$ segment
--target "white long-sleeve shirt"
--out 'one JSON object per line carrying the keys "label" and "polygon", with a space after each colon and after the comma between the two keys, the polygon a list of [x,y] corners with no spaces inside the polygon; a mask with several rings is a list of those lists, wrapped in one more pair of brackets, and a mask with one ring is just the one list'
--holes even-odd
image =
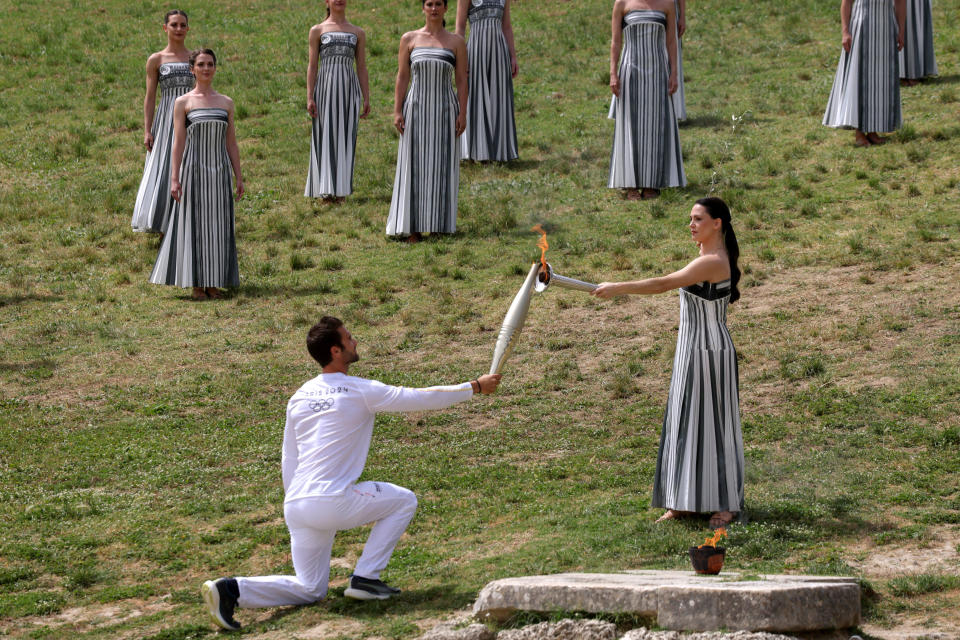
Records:
{"label": "white long-sleeve shirt", "polygon": [[286,502],[308,497],[340,495],[359,479],[367,459],[376,413],[441,409],[465,400],[474,395],[469,382],[458,385],[421,388],[398,387],[340,373],[323,373],[304,384],[290,399],[287,406],[282,455],[282,475]]}

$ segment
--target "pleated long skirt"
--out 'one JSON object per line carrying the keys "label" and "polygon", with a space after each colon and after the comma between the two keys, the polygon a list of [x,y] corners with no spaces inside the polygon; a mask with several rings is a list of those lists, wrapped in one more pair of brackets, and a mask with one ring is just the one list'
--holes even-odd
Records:
{"label": "pleated long skirt", "polygon": [[690,292],[700,286],[680,290],[681,316],[673,370],[658,454],[651,506],[700,513],[722,511],[741,512],[744,505],[744,457],[740,419],[736,352],[726,328],[726,310],[729,298],[722,289],[724,283],[718,283],[712,300]]}
{"label": "pleated long skirt", "polygon": [[665,43],[666,15],[658,11],[631,11],[624,18],[624,45],[619,67],[620,95],[612,101],[609,115],[615,122],[608,187],[613,188],[660,188],[686,186],[686,181],[673,102],[668,90],[670,68]]}
{"label": "pleated long skirt", "polygon": [[842,51],[823,120],[823,125],[835,128],[856,129],[865,132],[893,132],[902,126],[898,55],[896,47],[897,29],[892,0],[855,0],[852,10],[850,29],[852,40],[850,52]]}
{"label": "pleated long skirt", "polygon": [[139,186],[131,224],[132,229],[137,232],[163,233],[165,229],[173,202],[170,192],[170,158],[173,136],[173,112],[175,99],[189,91],[195,82],[188,63],[163,63],[158,70],[158,87],[160,95],[151,131],[154,140],[152,150],[147,153],[145,161],[143,175]]}
{"label": "pleated long skirt", "polygon": [[386,230],[388,236],[405,236],[415,233],[455,233],[458,199],[460,150],[456,130],[456,119],[459,113],[459,105],[451,80],[456,55],[450,50],[432,47],[417,47],[411,53],[411,82],[403,106],[405,128],[399,139],[395,180]]}
{"label": "pleated long skirt", "polygon": [[900,77],[910,79],[920,79],[939,74],[934,52],[934,42],[931,0],[906,0],[906,25],[903,49],[899,51]]}
{"label": "pleated long skirt", "polygon": [[[672,99],[677,120],[682,121],[686,120],[687,116],[685,101],[685,88],[683,67],[682,44],[678,29],[676,32],[677,50],[677,61],[678,75],[677,79],[678,83],[677,89],[672,95]],[[675,7],[676,15],[679,15],[679,7],[677,1],[675,0]]]}
{"label": "pleated long skirt", "polygon": [[509,161],[518,158],[517,138],[514,113],[514,95],[512,73],[509,51],[502,28],[502,20],[495,17],[470,20],[470,36],[467,44],[469,71],[467,125],[462,137],[462,158],[478,161]]}
{"label": "pleated long skirt", "polygon": [[309,166],[304,195],[308,197],[343,197],[351,194],[359,117],[362,105],[362,93],[354,65],[357,38],[355,34],[343,32],[326,32],[321,37],[318,73],[314,94],[318,117],[312,119],[312,131]]}
{"label": "pleated long skirt", "polygon": [[226,287],[239,285],[239,272],[235,240],[234,211],[232,188],[232,166],[226,151],[225,138],[228,114],[224,109],[192,109],[187,115],[188,123],[185,150],[180,172],[182,192],[181,199],[172,209],[169,223],[150,278],[150,282],[181,287]]}

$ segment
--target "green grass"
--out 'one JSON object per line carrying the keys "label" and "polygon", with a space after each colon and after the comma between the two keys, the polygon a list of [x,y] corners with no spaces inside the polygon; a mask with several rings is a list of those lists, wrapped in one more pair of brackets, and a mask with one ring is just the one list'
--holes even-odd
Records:
{"label": "green grass", "polygon": [[[249,6],[190,3],[190,46],[212,46],[222,60],[215,86],[234,98],[247,195],[236,207],[241,284],[226,300],[193,305],[185,292],[146,283],[158,246],[156,238],[130,233],[129,221],[143,164],[141,121],[144,58],[164,45],[158,23],[168,6],[106,0],[93,9],[78,2],[2,4],[0,65],[0,522],[0,633],[31,637],[213,638],[197,588],[208,577],[291,572],[279,474],[283,409],[289,394],[316,371],[303,349],[304,332],[324,312],[344,317],[361,346],[357,374],[398,384],[423,385],[470,379],[487,369],[499,324],[531,261],[539,255],[530,227],[539,221],[549,233],[549,258],[559,273],[592,281],[637,278],[681,267],[695,254],[684,225],[692,200],[714,192],[730,202],[742,251],[743,295],[728,319],[739,352],[749,523],[730,529],[727,566],[748,575],[785,571],[860,575],[865,546],[894,554],[946,538],[956,547],[960,520],[960,306],[954,297],[960,225],[956,110],[960,40],[958,0],[933,4],[940,77],[903,92],[905,127],[884,147],[856,149],[851,134],[819,126],[839,52],[838,2],[736,3],[708,0],[691,4],[684,54],[689,118],[679,129],[690,186],[636,204],[605,188],[612,126],[608,119],[609,2],[516,3],[513,12],[521,71],[515,86],[521,160],[507,165],[463,165],[457,234],[411,246],[384,237],[397,143],[390,117],[398,35],[421,24],[415,1],[351,5],[352,20],[367,29],[373,110],[360,127],[354,195],[338,207],[302,198],[309,143],[304,81],[307,30],[323,8],[268,1]],[[354,603],[341,597],[348,568],[333,567],[331,597],[316,606],[239,614],[255,632],[289,635],[326,623],[331,637],[415,637],[417,621],[443,617],[470,604],[486,581],[522,573],[687,567],[686,549],[704,537],[705,521],[654,526],[650,490],[675,341],[675,296],[600,302],[579,293],[552,289],[535,297],[524,335],[497,395],[436,413],[379,417],[365,478],[390,480],[416,491],[421,507],[384,576],[405,594],[384,604]],[[886,625],[923,610],[932,629],[955,629],[960,591],[945,569],[928,575],[878,580],[867,620]],[[368,533],[362,529],[338,535],[333,555],[349,567]]]}

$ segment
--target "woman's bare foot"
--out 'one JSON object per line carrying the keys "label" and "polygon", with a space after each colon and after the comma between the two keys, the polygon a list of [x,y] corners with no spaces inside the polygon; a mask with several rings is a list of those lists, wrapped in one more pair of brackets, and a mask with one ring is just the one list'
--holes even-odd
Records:
{"label": "woman's bare foot", "polygon": [[209,299],[204,289],[200,287],[194,287],[192,292],[191,299],[195,301],[200,301]]}
{"label": "woman's bare foot", "polygon": [[867,135],[863,132],[859,130],[855,130],[855,145],[859,147],[869,147],[871,144],[869,139]]}
{"label": "woman's bare foot", "polygon": [[216,287],[209,287],[205,289],[206,296],[212,299],[221,299],[223,296],[222,292]]}
{"label": "woman's bare foot", "polygon": [[736,515],[734,512],[727,511],[713,513],[709,521],[709,528],[714,529],[724,528],[727,526],[735,519]]}
{"label": "woman's bare foot", "polygon": [[658,523],[670,520],[675,520],[680,518],[688,514],[689,512],[680,511],[672,509],[669,509],[661,516],[654,522]]}
{"label": "woman's bare foot", "polygon": [[660,193],[659,189],[648,188],[644,188],[640,197],[644,200],[654,199],[659,197]]}
{"label": "woman's bare foot", "polygon": [[422,239],[422,235],[418,232],[413,232],[406,238],[406,242],[412,244],[419,243]]}
{"label": "woman's bare foot", "polygon": [[640,190],[633,188],[629,188],[624,190],[624,199],[634,201],[642,199],[642,195]]}
{"label": "woman's bare foot", "polygon": [[879,145],[883,144],[887,142],[887,138],[881,137],[876,132],[871,132],[866,135],[867,140],[874,145]]}

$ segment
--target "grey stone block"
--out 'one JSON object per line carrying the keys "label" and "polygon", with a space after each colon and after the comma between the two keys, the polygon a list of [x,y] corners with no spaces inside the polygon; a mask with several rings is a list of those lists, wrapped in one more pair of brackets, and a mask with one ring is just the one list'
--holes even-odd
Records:
{"label": "grey stone block", "polygon": [[693,633],[684,635],[676,631],[651,631],[643,628],[629,630],[620,640],[800,640],[796,637],[764,632],[755,632],[739,631],[731,633],[715,632],[705,632]]}
{"label": "grey stone block", "polygon": [[482,624],[476,623],[458,629],[455,624],[447,623],[441,623],[420,636],[419,640],[494,640],[496,634]]}
{"label": "grey stone block", "polygon": [[717,576],[703,576],[685,571],[632,571],[618,574],[587,574],[575,573],[503,579],[490,583],[481,592],[474,606],[474,614],[481,618],[506,619],[518,611],[580,611],[592,613],[627,613],[656,620],[661,628],[683,631],[711,631],[734,630],[785,632],[800,632],[850,628],[860,624],[860,589],[855,579],[838,577],[769,575],[756,580],[740,580],[737,573],[722,573]]}
{"label": "grey stone block", "polygon": [[526,626],[519,629],[510,629],[501,631],[497,635],[497,640],[617,640],[616,624],[599,620],[587,619],[578,620],[566,619],[554,623],[547,622]]}

